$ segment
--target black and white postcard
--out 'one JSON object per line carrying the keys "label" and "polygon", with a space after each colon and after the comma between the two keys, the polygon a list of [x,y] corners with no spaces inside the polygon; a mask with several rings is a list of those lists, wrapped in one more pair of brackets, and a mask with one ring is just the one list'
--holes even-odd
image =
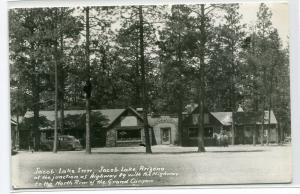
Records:
{"label": "black and white postcard", "polygon": [[186,3],[181,4],[133,5],[102,5],[9,7],[9,49],[11,128],[11,186],[13,190],[28,189],[99,188],[223,185],[277,183],[292,183],[292,165],[289,43],[288,3],[264,1],[248,3]]}

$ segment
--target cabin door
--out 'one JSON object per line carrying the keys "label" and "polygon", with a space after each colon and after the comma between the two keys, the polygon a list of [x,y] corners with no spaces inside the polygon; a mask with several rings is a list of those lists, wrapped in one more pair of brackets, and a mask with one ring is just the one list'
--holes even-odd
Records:
{"label": "cabin door", "polygon": [[161,136],[162,144],[170,144],[171,142],[171,135],[170,133],[171,129],[169,128],[161,128]]}

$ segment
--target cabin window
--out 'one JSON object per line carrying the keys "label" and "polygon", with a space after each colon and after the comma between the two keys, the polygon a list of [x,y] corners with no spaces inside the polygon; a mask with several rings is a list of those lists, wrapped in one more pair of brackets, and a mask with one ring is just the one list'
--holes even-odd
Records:
{"label": "cabin window", "polygon": [[117,140],[120,141],[132,141],[141,140],[141,129],[121,129],[123,130],[118,130],[117,133]]}
{"label": "cabin window", "polygon": [[191,138],[195,138],[198,137],[198,128],[189,128],[188,132],[188,136]]}

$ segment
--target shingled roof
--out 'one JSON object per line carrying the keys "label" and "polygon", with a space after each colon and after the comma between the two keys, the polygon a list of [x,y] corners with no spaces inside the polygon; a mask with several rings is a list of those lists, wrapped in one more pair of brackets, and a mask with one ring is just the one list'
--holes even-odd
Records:
{"label": "shingled roof", "polygon": [[[236,112],[235,115],[235,123],[239,125],[250,124],[262,124],[259,114],[256,112]],[[225,126],[229,126],[232,125],[232,112],[210,112],[212,116],[214,116],[221,124]],[[277,124],[277,121],[273,111],[271,110],[270,114],[270,118],[271,118],[270,124]],[[269,111],[264,111],[265,115],[264,116],[264,123],[267,124],[268,124],[269,120]]]}
{"label": "shingled roof", "polygon": [[[97,110],[91,110],[91,112],[100,113],[107,119],[107,122],[105,126],[103,127],[106,127],[112,124],[126,109],[99,109]],[[50,121],[54,121],[55,119],[55,112],[53,111],[39,111],[39,115],[42,116],[46,117],[46,119]],[[72,115],[82,115],[86,113],[86,111],[84,110],[65,110],[64,113],[65,116]],[[27,111],[24,117],[27,118],[33,117],[33,112],[31,111]],[[60,114],[58,114],[58,118],[60,118]]]}
{"label": "shingled roof", "polygon": [[226,126],[230,126],[232,123],[232,112],[211,112],[211,115],[215,117],[222,125]]}

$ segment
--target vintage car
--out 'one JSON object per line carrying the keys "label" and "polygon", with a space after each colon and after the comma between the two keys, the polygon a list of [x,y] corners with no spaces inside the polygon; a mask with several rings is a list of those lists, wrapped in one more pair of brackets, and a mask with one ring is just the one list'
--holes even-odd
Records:
{"label": "vintage car", "polygon": [[[59,135],[58,138],[58,150],[82,150],[82,146],[80,143],[80,141],[73,136],[67,135]],[[41,150],[51,150],[53,149],[53,145],[54,137],[50,137],[50,138],[41,141],[41,146],[40,144]]]}

